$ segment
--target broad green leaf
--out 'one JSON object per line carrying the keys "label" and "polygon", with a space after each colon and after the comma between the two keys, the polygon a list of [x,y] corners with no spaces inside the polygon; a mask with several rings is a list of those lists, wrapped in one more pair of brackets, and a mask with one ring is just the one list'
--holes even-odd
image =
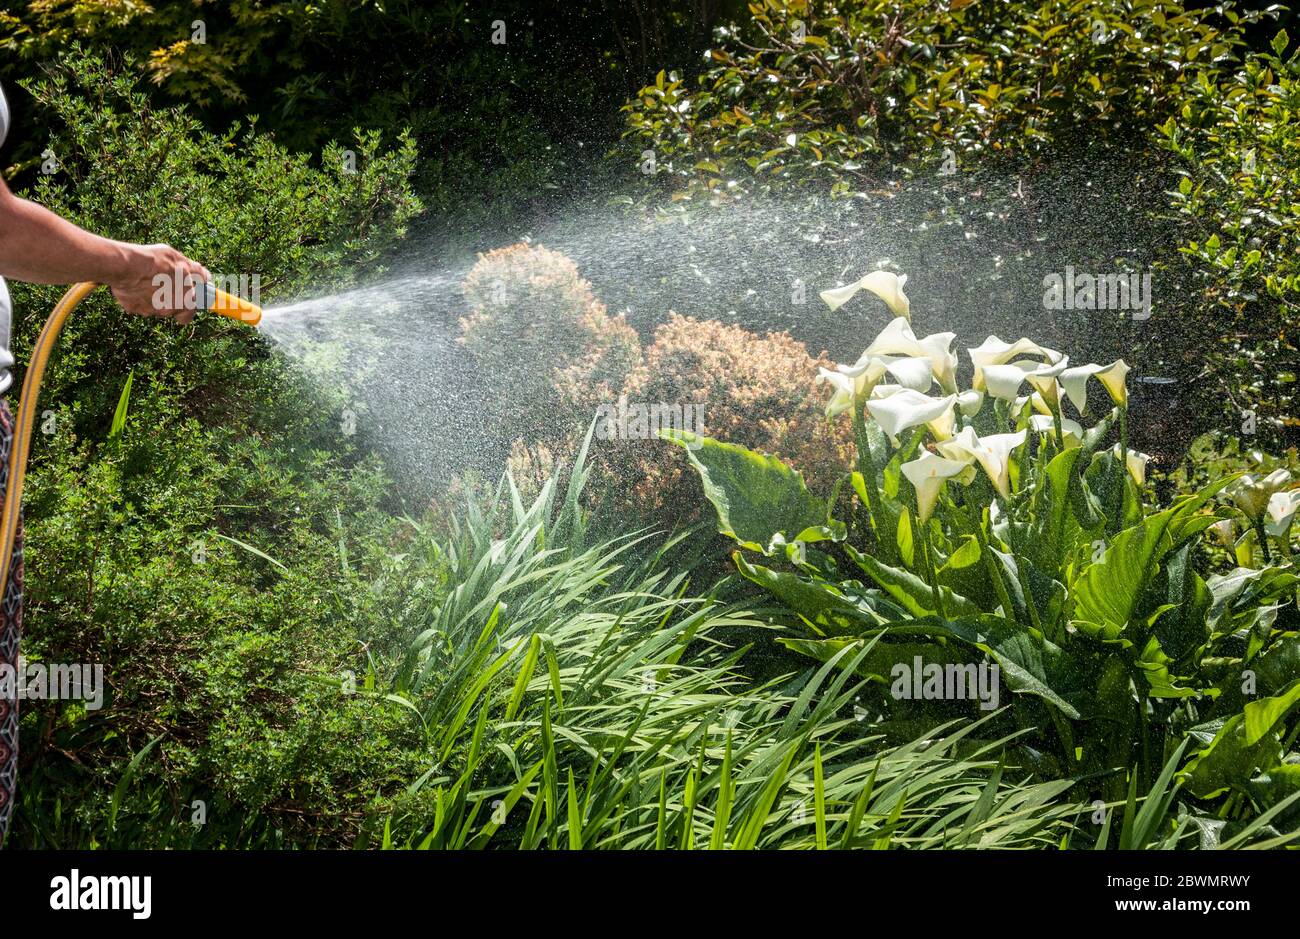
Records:
{"label": "broad green leaf", "polygon": [[1263,806],[1271,807],[1300,792],[1300,764],[1281,764],[1271,768],[1266,772],[1250,780],[1247,786]]}
{"label": "broad green leaf", "polygon": [[1211,603],[1211,593],[1205,582],[1195,571],[1192,562],[1192,544],[1188,543],[1170,556],[1166,570],[1164,602],[1170,609],[1156,619],[1154,633],[1163,652],[1172,660],[1178,660],[1208,639],[1206,620]]}
{"label": "broad green leaf", "polygon": [[1077,666],[1071,662],[1064,651],[1035,632],[1002,617],[984,614],[950,619],[927,617],[912,625],[924,626],[935,636],[947,636],[961,640],[987,653],[998,663],[1004,681],[1014,693],[1036,696],[1057,707],[1063,715],[1072,719],[1081,718],[1078,703],[1086,692],[1079,679]]}
{"label": "broad green leaf", "polygon": [[[910,670],[919,656],[922,664],[968,664],[971,654],[958,644],[941,645],[935,642],[901,643],[879,641],[859,658],[854,666],[855,673],[863,677],[875,679],[887,684],[893,680],[895,667],[902,666]],[[787,648],[822,662],[829,661],[846,648],[867,643],[868,639],[840,637],[816,640],[787,637],[779,637],[778,642]]]}
{"label": "broad green leaf", "polygon": [[[857,551],[849,545],[845,545],[846,552],[885,592],[914,616],[920,617],[936,614],[933,588],[925,581],[911,572],[888,566],[871,556]],[[950,615],[974,615],[981,612],[977,605],[945,586],[940,586],[940,593],[946,612]]]}
{"label": "broad green leaf", "polygon": [[1071,585],[1075,601],[1074,619],[1106,634],[1122,632],[1130,623],[1137,611],[1144,592],[1159,571],[1161,561],[1183,541],[1215,520],[1209,516],[1200,516],[1201,526],[1190,518],[1205,500],[1198,494],[1169,509],[1151,516],[1137,525],[1120,532],[1112,538],[1100,560],[1085,567]]}
{"label": "broad green leaf", "polygon": [[1248,703],[1244,708],[1245,744],[1250,747],[1263,738],[1300,700],[1300,679],[1297,679],[1290,687],[1280,695],[1272,696]]}
{"label": "broad green leaf", "polygon": [[684,448],[689,459],[700,473],[705,493],[717,512],[720,532],[734,539],[747,549],[768,553],[775,535],[781,534],[789,541],[806,529],[824,525],[828,519],[827,505],[808,492],[801,474],[775,457],[684,431],[664,430],[659,436]]}
{"label": "broad green leaf", "polygon": [[793,573],[776,571],[761,565],[749,564],[741,552],[734,552],[733,557],[739,569],[744,576],[773,594],[819,633],[826,635],[860,634],[864,629],[878,627],[886,621],[855,599],[845,595],[839,585],[815,581]]}

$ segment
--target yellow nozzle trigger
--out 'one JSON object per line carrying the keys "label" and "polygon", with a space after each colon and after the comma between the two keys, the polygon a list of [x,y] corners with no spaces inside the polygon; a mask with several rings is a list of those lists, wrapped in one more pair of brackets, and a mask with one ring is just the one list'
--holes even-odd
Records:
{"label": "yellow nozzle trigger", "polygon": [[209,283],[201,285],[199,292],[199,308],[213,311],[251,326],[256,326],[262,318],[262,309],[257,305],[221,290]]}

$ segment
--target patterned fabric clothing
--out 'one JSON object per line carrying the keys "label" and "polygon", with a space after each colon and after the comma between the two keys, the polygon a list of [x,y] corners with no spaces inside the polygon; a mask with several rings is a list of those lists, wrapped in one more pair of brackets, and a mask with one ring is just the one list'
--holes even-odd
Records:
{"label": "patterned fabric clothing", "polygon": [[[4,842],[15,798],[18,752],[18,701],[16,695],[17,682],[7,682],[5,694],[0,694],[0,847]],[[23,532],[20,516],[7,583],[3,585],[3,599],[0,603],[0,669],[12,667],[10,674],[16,676],[22,624]],[[13,445],[13,419],[8,403],[0,400],[0,510],[3,509],[4,492],[8,484],[10,451]],[[12,688],[15,697],[5,697]]]}

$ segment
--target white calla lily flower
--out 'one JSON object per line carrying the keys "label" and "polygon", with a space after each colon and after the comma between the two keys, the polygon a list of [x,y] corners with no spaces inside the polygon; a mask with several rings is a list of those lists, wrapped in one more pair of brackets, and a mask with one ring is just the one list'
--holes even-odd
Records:
{"label": "white calla lily flower", "polygon": [[917,496],[919,522],[923,524],[929,519],[941,490],[948,480],[955,479],[966,484],[973,478],[974,468],[969,460],[953,460],[938,456],[924,449],[918,458],[902,465],[900,470],[916,490]]}
{"label": "white calla lily flower", "polygon": [[1026,379],[1034,389],[1035,393],[1053,413],[1059,412],[1061,388],[1058,379],[1067,367],[1069,360],[1068,356],[1063,355],[1059,361],[1053,364],[1045,364],[1026,373]]}
{"label": "white calla lily flower", "polygon": [[[1128,449],[1127,454],[1127,470],[1139,487],[1145,485],[1146,468],[1151,456],[1132,449]],[[1121,459],[1123,453],[1121,445],[1117,443],[1113,447],[1112,452],[1116,459]]]}
{"label": "white calla lily flower", "polygon": [[910,318],[910,302],[903,290],[907,276],[879,270],[866,275],[859,280],[841,287],[827,289],[820,292],[820,296],[831,310],[836,310],[847,302],[861,290],[866,290],[878,296],[893,312],[897,317]]}
{"label": "white calla lily flower", "polygon": [[982,390],[985,386],[985,370],[990,366],[1003,365],[1022,355],[1033,355],[1040,356],[1053,365],[1063,357],[1060,352],[1039,345],[1026,338],[1022,338],[1013,343],[1007,343],[996,336],[989,336],[979,347],[967,349],[974,368],[973,389]]}
{"label": "white calla lily flower", "polygon": [[1237,540],[1237,529],[1234,519],[1227,518],[1216,522],[1208,526],[1207,531],[1216,542],[1230,550],[1234,548]]}
{"label": "white calla lily flower", "polygon": [[[1064,447],[1068,449],[1081,446],[1084,434],[1084,429],[1080,423],[1068,418],[1061,418],[1061,425]],[[1043,434],[1054,435],[1056,430],[1054,415],[1036,414],[1030,417],[1030,428],[1037,433]]]}
{"label": "white calla lily flower", "polygon": [[918,344],[924,353],[924,358],[929,360],[934,378],[946,393],[955,393],[957,389],[956,378],[957,359],[950,346],[957,336],[952,332],[943,332],[929,335],[918,340]]}
{"label": "white calla lily flower", "polygon": [[1265,509],[1265,527],[1267,534],[1279,538],[1285,538],[1300,507],[1300,488],[1272,493]]}
{"label": "white calla lily flower", "polygon": [[1264,516],[1273,495],[1287,488],[1292,480],[1290,472],[1284,469],[1278,469],[1258,481],[1254,476],[1248,474],[1241,477],[1227,489],[1227,493],[1238,507],[1253,523],[1258,521]]}
{"label": "white calla lily flower", "polygon": [[935,420],[927,422],[927,426],[936,440],[941,441],[951,439],[956,429],[956,405],[940,414]]}
{"label": "white calla lily flower", "polygon": [[1010,497],[1010,456],[1012,451],[1026,442],[1027,432],[1023,430],[1015,433],[996,434],[979,437],[971,427],[965,427],[955,438],[937,445],[940,453],[949,459],[958,460],[976,461],[989,477],[998,493],[1005,499]]}
{"label": "white calla lily flower", "polygon": [[958,394],[957,407],[965,417],[973,417],[978,414],[982,407],[985,397],[985,392],[972,389]]}
{"label": "white calla lily flower", "polygon": [[833,370],[820,367],[817,381],[827,381],[836,389],[826,408],[827,417],[833,417],[851,409],[856,398],[870,396],[879,382],[888,374],[892,374],[901,386],[922,392],[928,391],[933,381],[929,361],[899,356],[869,356],[865,354],[853,366],[839,365]]}
{"label": "white calla lily flower", "polygon": [[933,398],[910,389],[904,388],[884,398],[869,400],[865,406],[893,442],[897,442],[898,435],[904,430],[924,424],[931,424],[942,419],[955,405],[957,398],[956,394],[941,398]]}
{"label": "white calla lily flower", "polygon": [[1015,402],[1019,395],[1021,385],[1031,377],[1035,379],[1035,394],[1047,403],[1037,381],[1039,379],[1046,383],[1042,387],[1054,387],[1056,380],[1068,362],[1068,357],[1063,357],[1056,363],[1045,363],[1029,361],[988,365],[983,368],[984,381],[988,394],[993,397],[1010,402]]}
{"label": "white calla lily flower", "polygon": [[865,393],[865,373],[855,377],[837,369],[833,370],[819,367],[817,381],[824,381],[830,383],[834,389],[832,396],[825,409],[826,417],[834,417],[852,409],[854,400],[859,393]]}
{"label": "white calla lily flower", "polygon": [[1025,370],[1018,365],[999,364],[986,366],[983,370],[983,378],[985,389],[989,396],[998,399],[1013,402],[1019,397],[1019,391],[1024,382]]}
{"label": "white calla lily flower", "polygon": [[1126,377],[1130,369],[1123,359],[1119,359],[1109,365],[1103,366],[1092,363],[1065,369],[1059,379],[1068,398],[1081,414],[1085,412],[1087,397],[1087,382],[1090,377],[1096,377],[1103,385],[1115,405],[1123,406],[1127,404]]}
{"label": "white calla lily flower", "polygon": [[908,355],[924,355],[908,321],[905,317],[896,317],[887,324],[868,346],[864,354],[869,355],[897,354]]}
{"label": "white calla lily flower", "polygon": [[894,376],[902,387],[924,393],[929,390],[933,382],[933,377],[929,359],[898,356],[880,356],[873,360],[881,363],[888,372]]}
{"label": "white calla lily flower", "polygon": [[956,393],[956,356],[951,350],[951,345],[957,334],[951,332],[937,333],[918,339],[915,335],[908,320],[902,317],[895,317],[868,346],[864,355],[901,355],[926,360],[935,379],[946,393]]}

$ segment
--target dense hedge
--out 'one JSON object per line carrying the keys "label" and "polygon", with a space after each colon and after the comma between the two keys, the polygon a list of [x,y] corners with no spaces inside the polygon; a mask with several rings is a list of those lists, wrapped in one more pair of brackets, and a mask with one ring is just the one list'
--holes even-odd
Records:
{"label": "dense hedge", "polygon": [[[928,275],[913,285],[922,306],[943,310],[964,339],[994,331],[1044,335],[1100,361],[1125,349],[1145,373],[1182,379],[1185,398],[1202,412],[1183,419],[1232,432],[1243,408],[1260,410],[1261,439],[1275,444],[1289,413],[1293,371],[1279,364],[1295,354],[1294,187],[1294,51],[1285,31],[1273,37],[1274,52],[1249,53],[1250,30],[1267,28],[1261,14],[1230,6],[1199,8],[1166,0],[1056,2],[838,3],[821,0],[766,0],[710,51],[710,65],[700,75],[662,74],[626,104],[625,161],[639,160],[654,182],[647,193],[668,196],[677,208],[701,202],[747,204],[753,222],[726,301],[740,304],[746,281],[760,290],[746,312],[776,326],[805,315],[782,300],[797,277],[841,277],[881,263]],[[1098,273],[1144,271],[1153,273],[1153,318],[1144,324],[1112,311],[1044,311],[1043,276],[1067,268]],[[765,244],[760,234],[773,227],[786,251]],[[835,352],[841,337],[814,323]]]}

